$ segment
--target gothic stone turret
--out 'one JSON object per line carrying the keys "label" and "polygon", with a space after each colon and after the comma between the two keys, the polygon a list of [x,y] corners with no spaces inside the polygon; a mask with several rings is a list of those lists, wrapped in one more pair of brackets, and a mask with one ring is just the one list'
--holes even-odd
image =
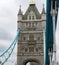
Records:
{"label": "gothic stone turret", "polygon": [[[18,42],[17,46],[18,44],[17,50],[17,65],[26,65],[27,62],[32,62],[31,65],[32,63],[38,65],[43,65],[44,63],[44,49],[43,36],[43,26],[45,26],[46,20],[45,15],[46,15],[43,11],[42,14],[40,14],[35,4],[36,3],[32,3],[30,4],[29,5],[29,6],[27,10],[24,15],[20,14],[20,11],[18,14],[18,23],[17,21],[18,25],[18,28],[22,29],[21,30],[21,35],[18,41]],[[45,24],[42,23],[43,21],[44,23]]]}

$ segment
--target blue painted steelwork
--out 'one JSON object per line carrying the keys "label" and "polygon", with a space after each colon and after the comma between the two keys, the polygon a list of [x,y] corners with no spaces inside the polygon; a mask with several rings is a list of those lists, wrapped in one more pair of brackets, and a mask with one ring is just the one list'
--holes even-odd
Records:
{"label": "blue painted steelwork", "polygon": [[[0,64],[0,65],[4,65],[6,63],[4,62],[8,62],[7,61],[11,55],[15,47],[16,43],[17,42],[20,35],[20,30],[19,28],[16,36],[14,40],[8,49],[7,49],[1,54],[0,55],[0,59],[1,63]],[[1,61],[1,60],[2,58],[3,60]],[[7,56],[5,55],[8,54]],[[4,56],[4,59],[3,58]]]}
{"label": "blue painted steelwork", "polygon": [[[58,15],[58,12],[59,0],[51,0],[46,0],[46,5],[47,3],[46,8],[46,53],[45,60],[46,58],[45,63],[45,65],[49,65],[50,64],[48,52],[50,48],[50,52],[52,48],[52,52],[53,50],[53,23],[51,13],[51,1],[53,2],[53,6],[52,4],[54,10],[55,6],[55,1],[56,1],[56,8],[57,6],[56,10]],[[56,17],[55,23],[57,24],[57,14]]]}

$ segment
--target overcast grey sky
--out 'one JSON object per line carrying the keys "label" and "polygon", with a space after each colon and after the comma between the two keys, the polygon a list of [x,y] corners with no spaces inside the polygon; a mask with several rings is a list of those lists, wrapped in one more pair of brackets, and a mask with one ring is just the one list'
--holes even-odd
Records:
{"label": "overcast grey sky", "polygon": [[[29,5],[30,1],[31,0],[0,0],[0,53],[8,47],[11,43],[15,37],[17,30],[17,14],[20,6],[21,4],[22,11],[24,14],[27,9]],[[42,11],[43,3],[45,4],[45,8],[46,6],[46,0],[35,0],[36,5],[40,13]],[[59,57],[58,53],[59,54],[59,44],[58,46],[59,38],[59,33],[58,35],[59,31],[59,28],[57,24],[57,33],[56,31],[57,35],[56,33],[57,42],[56,40],[57,44],[57,52],[58,50],[57,55],[57,57],[58,57]],[[11,65],[11,64],[15,65],[13,64],[16,62],[12,63],[13,62],[16,58],[16,53],[15,50],[13,54],[14,56],[9,59],[14,59],[12,61],[12,62],[10,60],[4,65]],[[57,58],[58,62],[59,60],[59,59]],[[9,61],[10,63],[8,63]],[[58,19],[59,19],[59,18],[58,17]],[[58,23],[59,25],[59,22]],[[15,56],[15,59],[14,58]]]}

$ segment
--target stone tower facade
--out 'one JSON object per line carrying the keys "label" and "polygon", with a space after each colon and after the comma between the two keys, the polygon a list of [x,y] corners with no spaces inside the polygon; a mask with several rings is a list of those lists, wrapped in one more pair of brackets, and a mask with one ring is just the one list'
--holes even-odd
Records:
{"label": "stone tower facade", "polygon": [[43,7],[41,15],[39,12],[34,2],[32,4],[32,1],[30,5],[29,3],[29,6],[27,10],[23,16],[23,14],[21,10],[21,7],[18,14],[18,20],[17,25],[18,23],[18,28],[20,28],[21,32],[21,36],[19,38],[18,42],[17,46],[18,44],[17,51],[17,65],[25,65],[29,62],[31,62],[30,65],[44,65],[44,45],[43,41],[44,43],[43,38],[43,28],[45,28],[46,22],[46,16],[44,7]]}

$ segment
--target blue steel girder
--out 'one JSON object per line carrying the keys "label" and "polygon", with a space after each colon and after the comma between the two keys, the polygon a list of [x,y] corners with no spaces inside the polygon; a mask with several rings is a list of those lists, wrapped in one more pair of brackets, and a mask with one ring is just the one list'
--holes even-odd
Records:
{"label": "blue steel girder", "polygon": [[51,1],[53,2],[53,6],[52,4],[53,10],[55,7],[55,1],[56,1],[56,8],[57,14],[55,18],[56,18],[55,21],[56,24],[54,25],[57,25],[57,21],[58,11],[59,4],[59,0],[51,0],[46,0],[46,52],[45,61],[45,65],[49,65],[50,64],[48,52],[49,48],[51,48],[53,52],[53,23],[51,13]]}

